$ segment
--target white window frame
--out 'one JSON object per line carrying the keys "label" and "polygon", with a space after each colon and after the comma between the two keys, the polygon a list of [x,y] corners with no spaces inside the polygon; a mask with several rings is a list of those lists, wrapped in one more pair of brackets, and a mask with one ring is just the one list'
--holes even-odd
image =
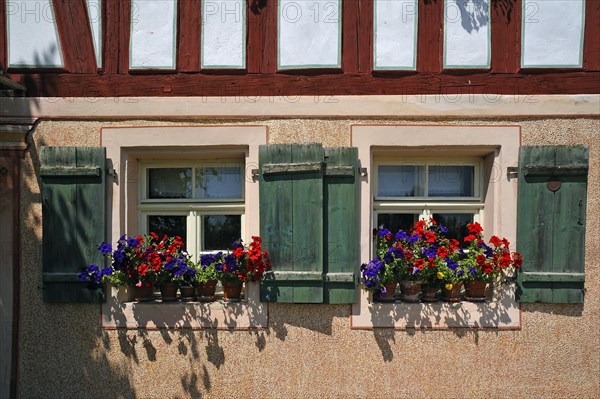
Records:
{"label": "white window frame", "polygon": [[[435,157],[426,155],[422,157],[405,157],[401,156],[395,157],[378,157],[374,159],[372,176],[373,182],[372,186],[373,208],[373,228],[378,228],[377,222],[379,214],[417,214],[419,220],[429,220],[433,213],[461,213],[474,215],[474,221],[483,224],[484,204],[482,195],[484,183],[483,178],[483,157]],[[425,195],[412,197],[384,197],[378,196],[379,170],[380,165],[417,166],[425,167],[423,179]],[[473,166],[473,189],[474,195],[470,197],[427,197],[429,179],[428,166]]]}
{"label": "white window frame", "polygon": [[[384,159],[393,159],[393,163],[406,162],[412,158],[434,157],[438,159],[449,158],[456,160],[472,158],[480,159],[482,183],[478,200],[452,203],[447,198],[435,197],[426,198],[428,207],[427,212],[448,211],[456,214],[462,211],[477,210],[487,239],[492,235],[504,236],[513,244],[516,237],[517,179],[507,177],[507,168],[518,165],[518,156],[521,139],[519,126],[485,125],[352,125],[351,130],[351,143],[357,148],[362,166],[368,169],[361,181],[360,196],[360,244],[361,262],[368,262],[373,256],[372,229],[376,223],[377,213],[385,209],[387,213],[403,213],[413,210],[419,212],[423,205],[409,197],[395,198],[389,203],[379,203],[375,195],[377,187],[377,164]],[[410,304],[400,302],[392,303],[375,303],[367,292],[361,289],[358,302],[352,306],[351,327],[355,329],[391,328],[399,329],[426,328],[434,329],[455,327],[513,329],[520,329],[520,310],[514,296],[515,288],[512,284],[494,288],[493,301],[484,303],[463,302],[458,304],[450,304],[446,302]]]}
{"label": "white window frame", "polygon": [[[194,199],[196,175],[195,170],[209,164],[217,165],[220,167],[241,166],[241,179],[244,178],[245,165],[243,159],[235,159],[231,158],[225,159],[216,158],[214,159],[200,159],[183,162],[179,161],[142,161],[138,162],[140,172],[138,191],[138,227],[143,233],[148,233],[148,216],[160,215],[171,216],[186,216],[186,233],[187,237],[186,248],[196,263],[199,259],[200,255],[210,253],[227,250],[229,247],[216,250],[206,250],[202,248],[204,227],[203,217],[211,215],[241,215],[240,239],[246,230],[245,211],[245,190],[243,182],[240,182],[241,188],[241,199]],[[148,198],[148,170],[155,168],[192,168],[192,198],[169,198],[165,199],[159,198]]]}

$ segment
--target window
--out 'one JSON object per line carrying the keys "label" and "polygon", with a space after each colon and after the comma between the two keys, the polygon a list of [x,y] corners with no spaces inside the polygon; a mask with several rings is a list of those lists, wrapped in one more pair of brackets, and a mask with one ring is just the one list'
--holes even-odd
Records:
{"label": "window", "polygon": [[[190,253],[197,258],[199,254],[229,247],[231,238],[248,240],[259,231],[259,184],[252,177],[251,170],[258,167],[259,145],[266,144],[267,132],[266,126],[223,126],[179,126],[102,128],[102,145],[106,147],[108,167],[115,171],[108,183],[109,240],[114,243],[122,234],[155,231],[159,234],[179,234],[185,239]],[[174,303],[170,307],[152,303],[140,304],[125,301],[122,292],[113,288],[102,306],[102,328],[193,328],[229,329],[267,327],[267,306],[260,302],[258,284],[252,283],[246,287],[245,301],[225,304],[221,302],[203,303],[196,302]]]}
{"label": "window", "polygon": [[423,157],[381,157],[375,159],[373,193],[373,228],[384,226],[394,232],[401,229],[407,231],[420,219],[433,218],[448,228],[448,236],[461,241],[467,234],[465,225],[474,221],[481,222],[484,205],[482,197],[482,171],[483,158],[476,157],[443,158]]}
{"label": "window", "polygon": [[[460,229],[466,222],[479,221],[488,235],[504,236],[514,243],[516,238],[517,180],[507,175],[507,168],[517,164],[520,144],[520,128],[516,126],[414,125],[353,125],[351,131],[352,144],[357,147],[361,165],[368,170],[361,182],[360,195],[360,236],[361,262],[369,261],[373,253],[372,229],[382,223],[391,230],[410,227],[420,218],[432,217],[449,228],[451,236],[459,239],[466,233]],[[515,284],[495,287],[493,302],[482,304],[464,302],[460,304],[435,303],[431,304],[373,303],[365,291],[361,290],[359,303],[353,305],[351,320],[352,328],[369,329],[376,327],[393,328],[440,328],[457,327],[520,328],[519,308],[514,296]]]}
{"label": "window", "polygon": [[196,261],[201,253],[230,249],[232,243],[242,237],[244,221],[244,179],[245,167],[243,159],[206,159],[183,162],[155,162],[149,161],[141,163],[138,211],[138,226],[142,232],[154,232],[161,236],[166,235],[182,237],[190,254]]}

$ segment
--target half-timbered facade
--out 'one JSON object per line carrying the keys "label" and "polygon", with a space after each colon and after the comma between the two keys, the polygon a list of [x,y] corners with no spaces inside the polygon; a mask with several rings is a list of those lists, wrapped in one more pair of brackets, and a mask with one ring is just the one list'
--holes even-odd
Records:
{"label": "half-timbered facade", "polygon": [[[599,283],[597,262],[600,129],[600,0],[0,0],[0,358],[1,398],[72,397],[487,397],[591,398],[598,396]],[[372,229],[380,225],[403,228],[429,216],[452,226],[479,221],[488,235],[506,236],[524,256],[523,273],[494,287],[487,303],[377,303],[359,287],[359,265],[373,254]],[[153,231],[181,236],[193,257],[223,248],[232,237],[263,236],[275,269],[264,282],[248,284],[243,302],[140,304],[126,300],[116,288],[91,293],[75,280],[81,266],[103,261],[96,249],[100,242]]]}

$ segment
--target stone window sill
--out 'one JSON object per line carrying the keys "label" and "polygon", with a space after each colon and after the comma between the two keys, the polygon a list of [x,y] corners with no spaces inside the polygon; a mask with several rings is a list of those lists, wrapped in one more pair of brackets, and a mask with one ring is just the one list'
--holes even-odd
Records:
{"label": "stone window sill", "polygon": [[438,302],[434,303],[381,303],[373,302],[371,296],[361,289],[360,301],[352,306],[351,327],[355,329],[389,328],[402,329],[431,329],[474,328],[521,329],[519,304],[515,300],[515,286],[513,283],[495,287],[491,300],[483,303],[473,303],[464,301],[459,303]]}
{"label": "stone window sill", "polygon": [[202,302],[175,302],[163,303],[159,301],[140,303],[127,301],[123,288],[119,289],[112,287],[107,290],[107,301],[102,305],[101,328],[110,329],[124,328],[130,329],[242,329],[240,330],[266,328],[268,323],[267,305],[259,302],[259,287],[257,283],[249,283],[246,292],[246,300],[238,302],[227,302],[220,300],[208,303]]}

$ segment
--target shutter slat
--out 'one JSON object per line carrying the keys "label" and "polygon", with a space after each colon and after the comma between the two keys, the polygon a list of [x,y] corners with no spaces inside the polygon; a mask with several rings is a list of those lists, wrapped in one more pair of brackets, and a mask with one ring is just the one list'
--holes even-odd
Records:
{"label": "shutter slat", "polygon": [[325,148],[325,157],[327,166],[324,180],[325,184],[324,200],[326,207],[324,216],[326,237],[325,275],[325,302],[333,304],[355,303],[358,298],[356,286],[357,280],[356,271],[360,262],[359,245],[360,241],[359,234],[359,178],[355,172],[358,168],[358,148]]}
{"label": "shutter slat", "polygon": [[[105,182],[104,176],[105,160],[105,148],[67,147],[43,147],[41,151],[41,167],[46,173],[42,175],[43,251],[43,259],[44,301],[49,303],[56,302],[100,302],[105,299],[102,291],[91,291],[86,288],[86,284],[75,280],[82,267],[93,263],[103,267],[105,261],[100,252],[96,250],[97,245],[105,239]],[[99,173],[70,173],[75,170],[84,171],[94,170]],[[66,169],[71,172],[63,173]]]}
{"label": "shutter slat", "polygon": [[542,282],[585,282],[585,273],[566,273],[544,272],[521,272],[521,281],[526,282],[535,282],[533,281]]}
{"label": "shutter slat", "polygon": [[[293,188],[293,226],[292,230],[294,271],[311,271],[323,274],[323,167],[318,170],[310,173],[292,174]],[[324,154],[321,144],[313,143],[311,144],[297,144],[292,147],[292,163],[308,163],[323,164]],[[319,282],[311,283],[305,282],[297,284],[294,288],[294,303],[323,303],[323,286],[322,278]]]}
{"label": "shutter slat", "polygon": [[284,174],[297,173],[304,173],[319,172],[323,170],[324,166],[323,162],[299,162],[297,163],[290,163],[268,164],[263,165],[262,170],[263,175],[270,175],[284,173]]}
{"label": "shutter slat", "polygon": [[99,177],[102,172],[101,168],[93,167],[41,167],[40,172],[40,176],[45,177]]}
{"label": "shutter slat", "polygon": [[[517,235],[517,250],[523,254],[524,263],[518,277],[518,300],[522,302],[583,303],[585,276],[584,272],[585,250],[585,214],[587,190],[588,148],[583,146],[535,146],[521,148],[519,180],[518,224]],[[548,189],[547,183],[551,178],[560,180],[560,188],[553,192]]]}

